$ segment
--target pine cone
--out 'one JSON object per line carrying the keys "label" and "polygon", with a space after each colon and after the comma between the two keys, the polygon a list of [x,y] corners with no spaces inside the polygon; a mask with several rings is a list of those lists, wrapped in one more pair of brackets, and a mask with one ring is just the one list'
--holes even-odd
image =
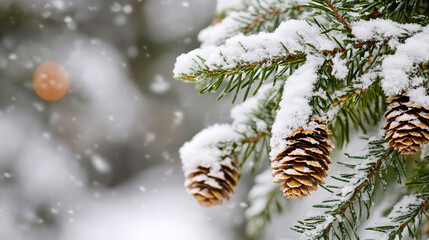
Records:
{"label": "pine cone", "polygon": [[234,193],[234,188],[237,184],[238,180],[239,168],[238,164],[240,160],[234,155],[224,157],[220,163],[220,169],[217,171],[209,167],[199,166],[193,171],[189,173],[186,177],[185,185],[189,193],[198,201],[201,206],[207,206],[207,207],[215,205],[222,204],[224,198],[225,199],[229,200],[230,195]]}
{"label": "pine cone", "polygon": [[429,109],[421,106],[419,106],[412,102],[407,94],[403,94],[390,97],[388,101],[390,104],[387,111],[384,116],[387,120],[387,121],[383,128],[388,132],[385,138],[390,146],[401,153],[407,155],[414,154],[420,150],[422,145],[429,143]]}
{"label": "pine cone", "polygon": [[333,145],[327,136],[331,133],[324,124],[322,120],[315,119],[308,125],[317,126],[306,129],[300,128],[284,140],[288,142],[286,149],[275,158],[271,164],[275,183],[283,183],[281,189],[285,197],[290,198],[301,198],[309,195],[309,191],[317,190],[317,184],[324,184],[323,178],[327,176],[326,172],[329,168],[328,166],[331,162],[329,157]]}

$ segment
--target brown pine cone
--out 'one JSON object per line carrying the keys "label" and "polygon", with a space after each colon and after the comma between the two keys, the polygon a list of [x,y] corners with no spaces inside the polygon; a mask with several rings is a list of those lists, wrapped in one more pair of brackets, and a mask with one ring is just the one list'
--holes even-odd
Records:
{"label": "brown pine cone", "polygon": [[313,191],[317,189],[317,184],[324,184],[323,178],[327,176],[326,172],[329,168],[328,166],[331,162],[329,157],[333,145],[327,136],[332,133],[328,129],[326,125],[324,125],[322,120],[314,119],[311,125],[316,125],[316,127],[306,129],[300,128],[285,139],[288,143],[286,149],[275,158],[271,164],[275,183],[283,183],[281,189],[285,197],[290,198],[301,198],[309,195],[309,191]]}
{"label": "brown pine cone", "polygon": [[239,172],[239,159],[234,155],[224,157],[220,163],[220,171],[214,171],[209,167],[199,166],[193,171],[189,173],[186,177],[185,185],[189,193],[198,201],[201,206],[207,206],[207,207],[215,205],[222,204],[224,198],[229,201],[230,195],[234,193],[234,187],[237,185]]}
{"label": "brown pine cone", "polygon": [[420,150],[422,145],[429,143],[429,109],[418,105],[410,101],[410,97],[406,94],[391,96],[388,100],[390,104],[387,111],[384,115],[387,121],[383,128],[388,131],[385,138],[390,146],[401,153],[407,155],[414,154]]}

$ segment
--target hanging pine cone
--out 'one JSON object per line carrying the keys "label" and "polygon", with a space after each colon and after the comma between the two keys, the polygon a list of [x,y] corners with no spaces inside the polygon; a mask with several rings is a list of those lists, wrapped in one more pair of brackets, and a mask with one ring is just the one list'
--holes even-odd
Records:
{"label": "hanging pine cone", "polygon": [[407,155],[414,154],[420,150],[422,145],[429,143],[429,109],[418,105],[410,101],[410,97],[406,94],[391,96],[388,100],[390,104],[387,111],[384,116],[387,120],[387,121],[383,128],[388,131],[385,138],[390,146],[401,153]]}
{"label": "hanging pine cone", "polygon": [[309,195],[309,191],[317,190],[317,184],[324,184],[323,178],[327,176],[326,172],[329,168],[328,166],[331,162],[329,157],[333,145],[327,136],[331,133],[321,119],[315,119],[309,125],[309,129],[300,128],[284,140],[288,142],[286,149],[275,158],[271,164],[275,183],[283,183],[281,189],[285,197],[290,198],[301,198]]}
{"label": "hanging pine cone", "polygon": [[220,169],[215,171],[209,167],[199,166],[193,171],[189,173],[186,177],[185,185],[189,193],[198,201],[201,206],[207,206],[207,207],[215,205],[222,204],[224,198],[225,199],[229,200],[230,195],[234,193],[234,188],[237,184],[238,180],[239,168],[238,164],[239,160],[234,154],[230,156],[224,157],[220,163]]}

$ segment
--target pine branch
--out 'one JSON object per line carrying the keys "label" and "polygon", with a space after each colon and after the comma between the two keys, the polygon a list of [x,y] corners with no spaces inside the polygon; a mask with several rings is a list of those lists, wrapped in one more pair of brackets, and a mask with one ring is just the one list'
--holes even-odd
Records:
{"label": "pine branch", "polygon": [[[216,77],[218,81],[210,81],[207,91],[213,90],[217,89],[225,78],[237,75],[240,77],[248,77],[252,80],[257,70],[261,70],[260,75],[266,68],[265,73],[271,73],[275,70],[279,70],[278,75],[283,75],[288,70],[283,68],[296,64],[302,63],[305,59],[307,53],[320,53],[332,51],[337,43],[333,43],[329,37],[320,34],[320,28],[309,25],[306,21],[288,21],[282,23],[275,32],[264,35],[246,36],[242,36],[231,39],[226,45],[215,47],[197,49],[187,54],[180,56],[177,61],[174,72],[174,77],[181,80],[190,81],[202,81],[209,78]],[[325,49],[322,46],[331,46]],[[270,37],[275,39],[273,42]]]}
{"label": "pine branch", "polygon": [[328,209],[319,215],[316,215],[299,222],[300,223],[291,229],[303,234],[302,239],[338,239],[343,240],[347,238],[350,239],[352,234],[357,237],[356,222],[362,217],[362,206],[366,207],[368,217],[375,195],[374,181],[377,173],[385,167],[385,163],[394,161],[396,154],[391,149],[384,146],[385,140],[379,140],[377,141],[372,141],[368,144],[369,148],[369,152],[365,155],[361,156],[350,156],[348,157],[358,159],[363,162],[357,164],[347,163],[343,163],[344,166],[354,170],[354,172],[341,174],[335,179],[345,183],[345,185],[329,186],[323,187],[331,193],[331,197],[324,201],[319,205],[313,206],[316,208]]}
{"label": "pine branch", "polygon": [[[364,181],[355,189],[352,195],[340,208],[333,212],[333,216],[341,215],[341,216],[345,214],[345,213],[350,207],[356,199],[362,192],[363,190],[370,182],[371,177],[373,177],[376,172],[380,167],[380,166],[388,155],[390,154],[391,150],[388,150],[379,160],[370,166],[369,171],[368,171]],[[327,236],[333,225],[333,223],[330,223],[325,229],[320,238]]]}
{"label": "pine branch", "polygon": [[[293,54],[271,58],[263,59],[258,61],[246,62],[242,64],[238,64],[231,68],[225,68],[211,69],[204,66],[206,64],[206,60],[201,57],[197,55],[198,60],[194,59],[201,68],[197,70],[192,74],[184,74],[182,73],[174,78],[185,81],[196,81],[215,77],[219,77],[223,76],[224,78],[237,75],[240,73],[252,71],[257,70],[263,68],[262,66],[269,64],[272,66],[285,66],[296,63],[300,63],[305,61],[305,54]],[[272,70],[267,67],[267,71]]]}
{"label": "pine branch", "polygon": [[[239,90],[246,88],[246,93],[248,93],[253,84],[258,82],[259,86],[271,76],[275,80],[279,77],[286,77],[300,66],[307,59],[307,55],[314,55],[335,56],[339,53],[349,53],[343,45],[350,44],[359,52],[358,56],[364,56],[374,47],[389,47],[391,40],[403,40],[413,35],[416,31],[410,31],[401,25],[391,26],[402,32],[393,35],[383,34],[383,29],[375,28],[374,31],[377,38],[372,40],[363,38],[355,39],[349,39],[340,33],[335,37],[331,37],[324,33],[325,27],[316,21],[313,23],[318,26],[312,26],[307,23],[286,21],[273,33],[269,33],[265,35],[247,36],[232,39],[225,45],[217,47],[209,47],[195,50],[178,58],[174,72],[174,77],[179,80],[195,82],[202,87],[200,93],[214,92],[223,86],[223,90],[219,98],[228,93],[234,92],[237,97]],[[374,66],[371,61],[367,61],[366,72]],[[278,39],[273,42],[267,42],[268,36]],[[355,73],[349,75],[350,80],[357,77]],[[364,27],[365,20],[355,26]],[[357,73],[362,73],[362,66],[356,69]],[[324,49],[319,46],[339,46]],[[280,41],[283,36],[287,36],[287,41]],[[344,39],[343,43],[337,42],[339,37]],[[351,52],[348,57],[353,58],[355,53]],[[297,24],[301,26],[297,29]],[[313,34],[308,35],[309,31]]]}
{"label": "pine branch", "polygon": [[420,225],[418,220],[423,214],[429,204],[429,194],[417,194],[415,195],[405,196],[402,200],[395,205],[390,213],[387,218],[383,219],[374,227],[367,228],[367,230],[377,231],[380,234],[377,239],[379,238],[389,240],[393,240],[397,238],[402,239],[402,234],[406,227],[410,230],[408,232],[414,240],[420,233]]}
{"label": "pine branch", "polygon": [[[297,128],[306,126],[311,116],[318,116],[330,125],[339,146],[348,141],[352,129],[361,129],[364,133],[369,125],[377,125],[386,109],[385,97],[405,93],[411,98],[419,99],[417,105],[426,106],[429,72],[428,68],[429,36],[429,17],[428,4],[417,0],[398,1],[394,0],[369,1],[353,0],[314,0],[304,5],[278,0],[249,0],[239,9],[229,12],[221,22],[209,27],[199,35],[204,47],[178,57],[173,76],[183,81],[194,82],[201,88],[200,93],[214,92],[223,89],[218,99],[229,93],[234,93],[233,103],[240,94],[245,102],[232,111],[233,122],[217,128],[225,135],[220,137],[212,132],[203,138],[203,145],[195,143],[195,152],[201,147],[220,158],[224,167],[229,164],[230,169],[235,169],[235,155],[241,155],[241,166],[253,155],[253,171],[258,170],[259,162],[269,151],[272,158],[285,149],[286,136],[290,136]],[[402,175],[406,175],[405,158],[388,146],[383,139],[369,142],[367,152],[350,158],[359,159],[358,163],[341,163],[353,171],[334,177],[343,184],[322,187],[331,193],[330,198],[315,206],[322,212],[302,221],[292,229],[302,233],[304,239],[359,239],[357,223],[366,213],[367,219],[375,199],[376,180],[380,180],[382,187],[386,187],[388,169],[394,169],[397,182],[401,183]],[[248,212],[250,234],[254,235],[262,231],[271,218],[278,203],[277,198],[281,192],[272,186],[250,197],[251,207]],[[411,235],[416,231],[416,223],[428,205],[426,195],[420,194],[421,201],[416,204],[405,204],[410,210],[398,218],[398,211],[394,208],[388,224],[370,229],[385,232],[391,240],[401,236],[403,231],[408,228]],[[213,178],[212,170],[216,171],[216,165],[204,166],[206,153],[194,162],[203,164],[188,176],[197,184],[204,183],[216,189],[215,182],[204,181]],[[418,186],[423,193],[429,188],[429,174],[423,166],[421,172],[407,183],[411,186]],[[285,20],[307,11],[303,20]],[[398,22],[417,22],[418,18],[423,22],[419,24],[402,24]],[[408,121],[405,115],[401,115],[403,122]],[[257,179],[256,188],[263,183]],[[220,191],[212,193],[216,198]],[[426,121],[425,115],[418,120]],[[201,191],[199,198],[207,192]],[[380,18],[389,18],[397,21],[386,20]],[[413,135],[422,134],[416,130]],[[218,164],[215,160],[208,164]],[[248,98],[252,92],[255,97]],[[410,141],[404,138],[404,144]]]}

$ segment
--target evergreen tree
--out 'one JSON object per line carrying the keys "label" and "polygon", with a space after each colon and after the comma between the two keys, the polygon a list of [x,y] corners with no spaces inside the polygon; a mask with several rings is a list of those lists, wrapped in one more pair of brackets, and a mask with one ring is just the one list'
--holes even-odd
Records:
{"label": "evergreen tree", "polygon": [[[302,234],[302,239],[362,239],[365,234],[372,239],[421,239],[429,202],[429,156],[425,146],[429,141],[429,2],[424,0],[389,0],[373,1],[351,0],[236,0],[218,2],[218,19],[200,33],[201,47],[178,57],[174,71],[175,79],[197,84],[201,94],[219,91],[219,99],[231,93],[233,102],[242,98],[244,102],[232,108],[231,115],[233,121],[229,124],[217,124],[202,131],[180,149],[188,191],[204,206],[220,204],[232,194],[237,183],[240,169],[245,163],[251,165],[254,171],[261,171],[250,194],[250,207],[246,214],[249,221],[248,234],[254,236],[261,233],[273,213],[282,211],[285,200],[279,193],[288,198],[299,198],[308,196],[320,186],[331,196],[313,207],[319,210],[291,228]],[[398,201],[375,226],[362,228],[359,223],[371,217],[371,209],[379,192],[378,188],[385,189],[394,184],[394,180],[403,187],[396,192]],[[330,159],[331,150],[340,149],[349,142],[356,129],[368,135],[368,144],[361,153],[346,154],[348,158]],[[328,171],[331,163],[345,166],[345,170],[337,176]],[[338,182],[333,185],[323,185],[329,174]],[[379,129],[378,134],[368,130],[371,126]],[[277,187],[266,181],[283,184]]]}

